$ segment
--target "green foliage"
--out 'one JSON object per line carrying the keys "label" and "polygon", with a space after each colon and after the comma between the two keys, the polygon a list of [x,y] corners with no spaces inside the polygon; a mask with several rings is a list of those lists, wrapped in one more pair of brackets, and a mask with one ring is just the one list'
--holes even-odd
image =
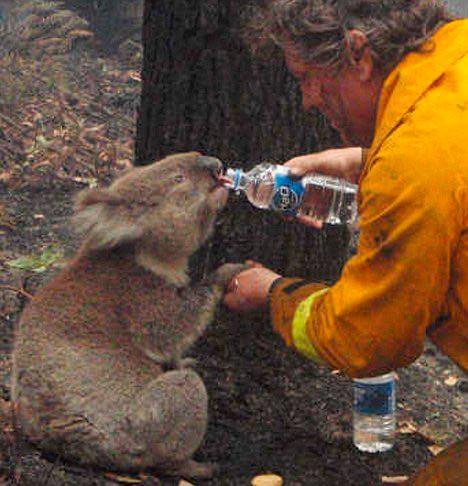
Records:
{"label": "green foliage", "polygon": [[63,257],[63,253],[61,249],[49,247],[40,254],[20,257],[7,263],[11,268],[13,268],[30,271],[30,272],[41,273],[52,267],[60,266],[59,262]]}

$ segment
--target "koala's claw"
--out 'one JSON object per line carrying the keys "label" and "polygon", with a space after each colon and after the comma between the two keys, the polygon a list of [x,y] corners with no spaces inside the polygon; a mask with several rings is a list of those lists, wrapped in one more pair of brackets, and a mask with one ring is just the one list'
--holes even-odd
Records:
{"label": "koala's claw", "polygon": [[193,358],[174,358],[160,363],[162,367],[165,372],[175,370],[179,370],[193,367],[197,364],[197,360]]}
{"label": "koala's claw", "polygon": [[197,360],[194,358],[182,358],[177,364],[179,369],[189,368],[193,367],[197,364]]}

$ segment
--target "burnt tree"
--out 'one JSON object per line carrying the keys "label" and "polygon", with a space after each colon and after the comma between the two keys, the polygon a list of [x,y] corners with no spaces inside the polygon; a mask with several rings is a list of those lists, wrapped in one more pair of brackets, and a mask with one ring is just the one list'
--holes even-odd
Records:
{"label": "burnt tree", "polygon": [[[222,2],[215,0],[193,1],[145,0],[143,33],[144,55],[142,96],[137,128],[136,163],[144,163],[175,152],[196,150],[219,158],[228,165],[249,168],[262,161],[283,162],[293,156],[323,149],[338,143],[337,137],[318,113],[305,114],[301,110],[301,99],[298,87],[285,68],[280,51],[267,62],[257,60],[242,40],[240,32],[248,2],[227,0]],[[320,232],[285,222],[276,215],[254,209],[244,200],[233,196],[224,213],[212,244],[201,252],[194,266],[200,269],[217,265],[223,261],[235,261],[252,258],[289,276],[301,276],[319,280],[333,280],[338,276],[346,256],[347,234],[343,228],[328,228]]]}

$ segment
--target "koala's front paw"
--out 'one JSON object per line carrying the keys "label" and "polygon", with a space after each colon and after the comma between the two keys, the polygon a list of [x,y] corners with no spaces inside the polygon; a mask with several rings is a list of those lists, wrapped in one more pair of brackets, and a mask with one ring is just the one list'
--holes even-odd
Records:
{"label": "koala's front paw", "polygon": [[190,368],[196,366],[197,362],[198,361],[194,358],[182,358],[178,363],[178,368],[181,369]]}
{"label": "koala's front paw", "polygon": [[213,285],[218,286],[224,291],[228,285],[235,276],[241,272],[253,267],[253,264],[241,264],[227,263],[219,267],[214,273],[212,277],[212,281]]}

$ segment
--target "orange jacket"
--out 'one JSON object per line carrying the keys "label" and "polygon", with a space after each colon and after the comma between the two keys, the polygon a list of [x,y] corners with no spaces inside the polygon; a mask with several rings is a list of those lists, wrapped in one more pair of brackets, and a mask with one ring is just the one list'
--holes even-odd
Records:
{"label": "orange jacket", "polygon": [[378,375],[411,363],[422,353],[426,334],[464,369],[468,368],[468,147],[466,135],[468,128],[468,20],[457,20],[443,26],[428,43],[426,51],[407,55],[385,80],[379,102],[375,136],[364,167],[359,188],[360,238],[357,254],[348,261],[338,282],[330,288],[296,279],[282,278],[272,286],[270,294],[270,311],[273,325],[287,343],[310,358],[321,360],[353,377]]}

